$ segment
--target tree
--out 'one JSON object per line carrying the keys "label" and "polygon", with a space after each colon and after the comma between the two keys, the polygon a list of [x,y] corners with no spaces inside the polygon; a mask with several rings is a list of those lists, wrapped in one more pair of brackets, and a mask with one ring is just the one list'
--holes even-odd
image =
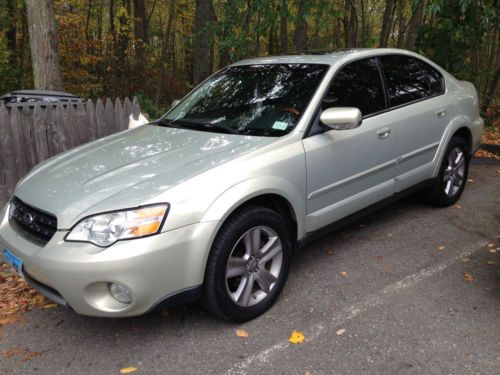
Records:
{"label": "tree", "polygon": [[280,0],[280,48],[282,54],[284,54],[288,53],[288,5],[287,0]]}
{"label": "tree", "polygon": [[298,0],[297,11],[296,19],[295,24],[294,45],[295,51],[303,51],[306,49],[307,41],[307,18],[306,20],[307,15],[306,10],[307,4],[307,0]]}
{"label": "tree", "polygon": [[60,70],[60,63],[58,47],[58,37],[54,13],[53,0],[26,0],[31,52],[34,81],[34,86],[36,89],[55,90],[62,90],[62,84]]}
{"label": "tree", "polygon": [[193,63],[193,73],[192,80],[195,85],[210,75],[213,69],[213,39],[211,27],[214,22],[214,12],[212,0],[196,0],[195,19],[194,26]]}
{"label": "tree", "polygon": [[413,10],[409,25],[405,43],[405,48],[410,50],[414,50],[416,45],[417,35],[418,37],[418,31],[422,24],[423,18],[424,4],[424,0],[418,0],[412,4],[412,10]]}
{"label": "tree", "polygon": [[357,30],[358,20],[355,6],[353,0],[346,0],[344,10],[344,26],[345,48],[357,47]]}
{"label": "tree", "polygon": [[391,28],[392,21],[394,10],[394,0],[386,0],[386,3],[382,21],[380,36],[380,42],[379,47],[387,47]]}
{"label": "tree", "polygon": [[175,14],[176,0],[170,0],[169,9],[168,19],[164,33],[159,61],[159,78],[158,78],[156,95],[155,104],[159,105],[161,99],[163,94],[163,85],[165,78],[165,73],[166,61],[168,57],[169,52],[172,53],[173,49],[172,43],[173,41],[173,25]]}
{"label": "tree", "polygon": [[136,87],[140,87],[143,85],[145,77],[145,72],[142,67],[146,59],[145,50],[146,28],[146,11],[145,0],[134,0],[134,36],[136,65],[135,73],[136,83]]}

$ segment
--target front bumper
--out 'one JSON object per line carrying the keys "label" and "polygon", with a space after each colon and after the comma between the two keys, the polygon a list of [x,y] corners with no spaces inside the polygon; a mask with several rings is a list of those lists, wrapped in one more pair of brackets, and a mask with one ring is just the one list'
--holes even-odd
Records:
{"label": "front bumper", "polygon": [[[92,316],[115,317],[124,317],[140,315],[148,311],[170,296],[178,296],[180,291],[193,291],[203,283],[205,264],[216,229],[217,222],[198,223],[149,237],[118,242],[106,249],[99,248],[89,243],[64,242],[65,231],[58,231],[44,247],[34,243],[19,233],[10,225],[6,207],[0,214],[0,250],[6,248],[23,261],[23,268],[27,281],[51,299],[61,304],[66,304],[78,313]],[[126,305],[114,300],[106,286],[111,282],[124,284],[131,290],[132,302]]]}

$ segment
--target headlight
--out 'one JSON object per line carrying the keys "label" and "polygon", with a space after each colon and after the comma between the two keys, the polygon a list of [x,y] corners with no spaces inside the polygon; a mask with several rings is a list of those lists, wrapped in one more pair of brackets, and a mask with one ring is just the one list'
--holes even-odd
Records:
{"label": "headlight", "polygon": [[107,247],[119,240],[137,238],[157,234],[161,229],[162,224],[168,212],[169,204],[163,204],[134,209],[96,215],[82,220],[72,229],[65,239],[68,241],[89,242],[102,247]]}

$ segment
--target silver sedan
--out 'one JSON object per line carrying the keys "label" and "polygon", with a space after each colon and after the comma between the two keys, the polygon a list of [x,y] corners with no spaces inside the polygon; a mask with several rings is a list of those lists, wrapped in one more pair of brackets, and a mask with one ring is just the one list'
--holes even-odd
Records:
{"label": "silver sedan", "polygon": [[19,183],[12,198],[0,214],[0,248],[6,261],[47,297],[80,313],[93,316],[120,317],[140,315],[158,307],[200,300],[215,316],[234,321],[244,321],[257,317],[271,306],[284,287],[293,253],[308,240],[367,211],[419,189],[430,203],[441,206],[453,205],[462,194],[467,178],[469,159],[479,144],[484,122],[479,115],[477,92],[471,83],[458,80],[428,59],[407,51],[392,49],[368,49],[336,52],[323,55],[269,57],[242,61],[213,74],[158,121],[83,145],[40,164]]}

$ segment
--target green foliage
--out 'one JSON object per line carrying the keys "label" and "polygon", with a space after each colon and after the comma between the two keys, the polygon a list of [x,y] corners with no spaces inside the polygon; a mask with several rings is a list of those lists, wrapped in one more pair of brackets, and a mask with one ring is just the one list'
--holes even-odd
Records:
{"label": "green foliage", "polygon": [[158,119],[164,115],[170,107],[169,105],[156,105],[154,101],[149,97],[142,92],[138,92],[134,95],[138,99],[141,106],[141,111],[146,114],[149,119],[152,120]]}
{"label": "green foliage", "polygon": [[492,74],[491,69],[496,67],[483,64],[481,62],[489,59],[488,52],[491,48],[488,44],[493,29],[500,22],[495,0],[477,2],[470,0],[432,0],[428,7],[429,16],[435,18],[435,22],[424,24],[419,31],[417,46],[421,51],[460,79],[471,81],[475,83],[482,95],[487,88],[485,84],[485,77]]}
{"label": "green foliage", "polygon": [[[182,97],[192,86],[195,1],[191,0],[113,0],[113,20],[109,12],[111,0],[90,1],[86,0],[54,0],[59,33],[62,77],[65,90],[84,97],[131,96],[137,92],[143,106],[151,117],[160,117],[173,99]],[[348,26],[354,30],[356,47],[376,47],[379,43],[386,0],[324,0],[306,1],[304,11],[297,15],[299,0],[212,0],[216,21],[198,32],[206,34],[206,43],[213,53],[214,70],[239,59],[280,51],[282,14],[286,16],[288,47],[292,50],[297,19],[302,18],[307,22],[307,49],[326,50],[345,45],[345,16],[353,20]],[[458,77],[473,81],[483,98],[493,91],[492,100],[498,97],[493,76],[499,65],[499,20],[497,0],[426,0],[418,35],[416,48]],[[0,0],[0,93],[21,88],[30,88],[32,82],[24,0]],[[424,0],[394,0],[395,8],[389,24],[389,47],[404,46],[415,11]],[[147,29],[144,41],[136,39],[135,29],[137,17],[134,13],[134,4],[141,1],[145,4]],[[167,24],[171,15],[173,20],[172,35],[166,37]],[[138,61],[138,45],[144,45],[142,61]],[[12,48],[12,34],[7,34],[14,29],[16,48]],[[161,55],[164,42],[169,43]],[[349,4],[354,4],[354,17]],[[408,48],[415,48],[412,42]]]}

